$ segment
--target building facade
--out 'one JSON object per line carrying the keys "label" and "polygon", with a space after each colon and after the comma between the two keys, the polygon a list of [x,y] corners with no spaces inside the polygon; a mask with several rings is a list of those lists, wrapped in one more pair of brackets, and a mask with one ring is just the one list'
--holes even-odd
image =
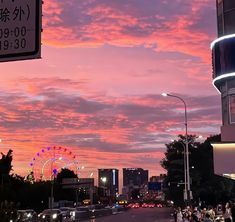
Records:
{"label": "building facade", "polygon": [[144,184],[148,182],[148,170],[145,170],[141,168],[123,168],[123,186],[129,186],[131,185],[140,187]]}
{"label": "building facade", "polygon": [[213,62],[213,83],[216,88],[219,92],[221,96],[222,106],[222,116],[223,124],[221,128],[221,136],[223,142],[235,142],[235,78],[235,16],[235,0],[217,0],[217,17],[218,37],[211,45]]}
{"label": "building facade", "polygon": [[118,169],[98,169],[98,185],[99,187],[104,189],[105,191],[105,195],[110,196],[116,196],[116,195],[119,191],[119,173]]}
{"label": "building facade", "polygon": [[145,170],[141,168],[123,168],[123,188],[122,193],[127,195],[129,200],[134,199],[139,199],[143,190],[144,193],[146,189],[147,191],[148,183],[148,170]]}
{"label": "building facade", "polygon": [[221,137],[222,143],[212,144],[214,149],[214,169],[216,174],[225,175],[231,178],[235,177],[235,165],[234,161],[235,155],[235,0],[217,0],[217,22],[218,38],[212,42],[211,46],[212,52],[213,76],[213,84],[221,96],[222,112],[222,116]]}

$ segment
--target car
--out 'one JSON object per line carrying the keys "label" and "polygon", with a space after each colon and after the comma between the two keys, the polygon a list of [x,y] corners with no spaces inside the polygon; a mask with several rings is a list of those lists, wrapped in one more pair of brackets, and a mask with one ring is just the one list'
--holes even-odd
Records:
{"label": "car", "polygon": [[131,208],[139,208],[140,206],[140,204],[138,203],[134,203]]}
{"label": "car", "polygon": [[161,204],[156,204],[156,207],[161,208],[164,206]]}
{"label": "car", "polygon": [[70,211],[70,217],[71,221],[79,221],[84,219],[88,219],[90,217],[91,213],[90,208],[87,206],[82,206],[80,207],[76,207],[74,210]]}
{"label": "car", "polygon": [[40,222],[42,221],[42,222],[46,221],[44,222],[62,222],[63,218],[63,214],[62,214],[61,210],[57,209],[48,209],[44,210],[42,213],[41,212],[38,216]]}
{"label": "car", "polygon": [[61,207],[60,209],[63,219],[63,220],[71,218],[72,212],[76,211],[75,210],[75,208],[65,207]]}
{"label": "car", "polygon": [[148,206],[148,204],[147,203],[143,203],[142,206],[142,208],[147,208]]}
{"label": "car", "polygon": [[155,206],[155,204],[153,203],[149,203],[148,206],[150,208],[154,208]]}
{"label": "car", "polygon": [[129,203],[127,206],[127,208],[132,208],[133,204],[134,203]]}
{"label": "car", "polygon": [[18,210],[17,213],[17,220],[15,221],[20,222],[27,222],[36,221],[37,219],[37,215],[35,211],[31,209],[28,209],[24,210]]}

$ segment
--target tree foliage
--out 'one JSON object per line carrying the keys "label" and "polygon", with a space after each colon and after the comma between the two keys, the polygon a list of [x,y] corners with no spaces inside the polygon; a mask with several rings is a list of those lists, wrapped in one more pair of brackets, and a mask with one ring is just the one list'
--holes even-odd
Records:
{"label": "tree foliage", "polygon": [[5,181],[8,177],[12,169],[12,163],[11,165],[13,157],[12,155],[13,151],[11,150],[10,149],[6,155],[2,153],[1,152],[2,158],[0,160],[0,170],[1,184],[4,183],[4,179]]}
{"label": "tree foliage", "polygon": [[[39,212],[44,209],[48,208],[48,199],[50,195],[52,183],[54,188],[54,196],[55,200],[75,200],[75,191],[71,189],[67,190],[62,188],[61,183],[63,178],[77,178],[77,176],[74,172],[67,169],[62,169],[58,174],[53,184],[52,181],[35,181],[34,178],[33,173],[31,173],[25,178],[15,174],[11,174],[12,168],[13,151],[9,150],[7,154],[2,153],[2,157],[0,160],[0,217],[0,221],[4,220],[9,221],[9,216],[13,217],[15,216],[16,209],[33,209]],[[14,215],[7,215],[1,216],[3,212],[8,212],[7,209],[10,209],[9,212],[13,212]]]}
{"label": "tree foliage", "polygon": [[[224,202],[228,200],[233,198],[235,186],[233,181],[229,179],[224,178],[214,174],[213,165],[213,147],[211,146],[211,142],[217,142],[221,141],[220,135],[212,136],[208,138],[202,143],[196,141],[197,136],[193,135],[188,136],[189,146],[189,159],[190,169],[191,189],[193,193],[194,200],[198,202],[202,201],[208,204],[214,204]],[[169,199],[173,199],[177,204],[183,204],[184,176],[184,155],[185,137],[180,134],[178,139],[166,145],[167,149],[165,153],[165,157],[161,163],[162,167],[167,170],[167,176],[165,182],[166,186],[167,184],[166,194]]]}

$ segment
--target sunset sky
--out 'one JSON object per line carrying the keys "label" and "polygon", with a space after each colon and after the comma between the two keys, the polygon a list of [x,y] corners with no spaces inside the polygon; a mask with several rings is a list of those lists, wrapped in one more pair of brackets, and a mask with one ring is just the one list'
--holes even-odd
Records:
{"label": "sunset sky", "polygon": [[9,148],[13,149],[13,172],[25,176],[30,170],[29,164],[38,151],[47,146],[57,146],[68,147],[78,158],[80,166],[85,166],[80,175],[87,176],[92,172],[96,173],[98,168],[106,168],[141,167],[150,170],[150,175],[157,175],[164,172],[159,163],[164,156],[165,144],[184,132],[184,115],[183,105],[178,99],[161,97],[161,93],[166,92],[178,95],[185,99],[188,107],[188,120],[189,134],[208,136],[220,133],[221,124],[220,97],[212,85],[211,56],[209,45],[216,37],[215,1],[208,0],[64,0],[45,0],[43,7],[42,59],[15,62],[1,63],[0,98],[0,137],[2,141],[0,148],[4,154]]}

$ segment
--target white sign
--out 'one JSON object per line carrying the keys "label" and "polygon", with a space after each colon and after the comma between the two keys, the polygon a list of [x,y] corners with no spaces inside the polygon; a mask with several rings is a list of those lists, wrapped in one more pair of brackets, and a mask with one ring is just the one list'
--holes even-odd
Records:
{"label": "white sign", "polygon": [[28,59],[40,58],[41,54],[41,34],[42,0],[0,0],[0,61],[8,61]]}

